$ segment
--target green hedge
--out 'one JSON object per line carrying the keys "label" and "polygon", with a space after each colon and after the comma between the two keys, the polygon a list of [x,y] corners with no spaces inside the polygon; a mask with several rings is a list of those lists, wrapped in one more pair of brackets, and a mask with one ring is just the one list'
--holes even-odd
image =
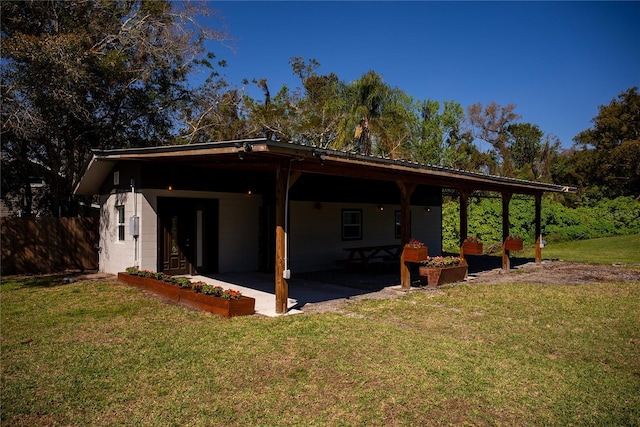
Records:
{"label": "green hedge", "polygon": [[[591,207],[569,208],[551,199],[543,199],[541,223],[543,238],[548,242],[555,242],[587,239],[619,235],[640,234],[640,202],[630,197],[620,197],[612,200],[606,199]],[[477,199],[471,198],[469,206],[468,235],[477,237],[487,244],[498,243],[502,240],[501,200],[497,198],[485,198]],[[510,204],[510,234],[522,236],[527,244],[535,243],[535,204],[533,196],[525,198],[513,198]],[[459,223],[459,203],[457,199],[443,203],[443,247],[450,250],[457,248],[460,236]]]}

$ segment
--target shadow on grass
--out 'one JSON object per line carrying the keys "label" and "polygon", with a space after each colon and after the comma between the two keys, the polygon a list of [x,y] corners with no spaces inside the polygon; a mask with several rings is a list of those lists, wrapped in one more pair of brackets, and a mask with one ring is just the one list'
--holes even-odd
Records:
{"label": "shadow on grass", "polygon": [[7,283],[12,282],[17,283],[19,288],[49,288],[66,285],[81,280],[83,276],[87,274],[86,272],[67,272],[63,273],[58,273],[32,276],[20,275],[2,277],[2,282]]}

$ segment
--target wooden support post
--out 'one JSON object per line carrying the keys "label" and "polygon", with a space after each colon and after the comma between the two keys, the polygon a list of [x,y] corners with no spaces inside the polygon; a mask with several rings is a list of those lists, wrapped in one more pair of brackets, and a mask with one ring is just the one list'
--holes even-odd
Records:
{"label": "wooden support post", "polygon": [[[410,235],[411,231],[410,222],[411,219],[410,214],[410,199],[412,194],[416,187],[416,184],[414,184],[397,181],[401,196],[401,241],[402,249],[408,243],[411,237]],[[404,253],[401,256],[400,264],[401,288],[406,290],[410,289],[411,283],[411,276],[409,266],[404,261]]]}
{"label": "wooden support post", "polygon": [[288,164],[284,162],[278,166],[276,174],[276,210],[275,215],[276,233],[275,246],[276,244],[275,261],[275,285],[276,307],[276,313],[283,314],[287,312],[288,308],[288,283],[284,277],[285,263],[285,210],[287,209],[285,201],[287,188]]}
{"label": "wooden support post", "polygon": [[468,236],[468,201],[469,193],[464,191],[460,191],[459,207],[460,213],[459,212],[460,224],[460,235],[459,244],[461,247],[463,243]]}
{"label": "wooden support post", "polygon": [[505,244],[506,240],[509,235],[510,224],[509,219],[509,206],[512,195],[511,193],[502,193],[502,270],[509,270],[510,268],[509,251],[505,249]]}
{"label": "wooden support post", "polygon": [[542,242],[541,241],[542,237],[541,224],[541,213],[542,193],[535,194],[535,234],[536,238],[535,249],[535,263],[541,263],[542,258],[541,247]]}
{"label": "wooden support post", "polygon": [[459,193],[460,197],[459,202],[459,212],[460,234],[459,240],[460,254],[460,258],[464,259],[463,243],[468,236],[468,201],[469,193],[460,189]]}

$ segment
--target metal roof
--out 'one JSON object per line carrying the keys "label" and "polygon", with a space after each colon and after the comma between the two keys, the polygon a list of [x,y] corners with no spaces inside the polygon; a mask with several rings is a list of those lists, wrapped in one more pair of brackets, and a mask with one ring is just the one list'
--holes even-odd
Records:
{"label": "metal roof", "polygon": [[117,161],[207,162],[214,159],[219,164],[225,162],[231,165],[240,163],[246,164],[276,165],[289,160],[288,167],[299,172],[410,182],[471,191],[480,190],[529,194],[536,194],[544,192],[575,192],[576,188],[572,187],[497,176],[457,169],[371,155],[367,156],[350,152],[288,142],[272,141],[265,139],[244,139],[238,140],[179,145],[119,149],[94,151],[93,156],[75,190],[76,194],[95,194]]}

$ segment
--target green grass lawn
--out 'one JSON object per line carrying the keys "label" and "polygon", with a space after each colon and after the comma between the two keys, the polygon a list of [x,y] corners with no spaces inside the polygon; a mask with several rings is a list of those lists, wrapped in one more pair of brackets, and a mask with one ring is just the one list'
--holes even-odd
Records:
{"label": "green grass lawn", "polygon": [[438,293],[417,292],[396,300],[371,300],[351,303],[346,314],[321,314],[266,318],[253,316],[228,320],[161,302],[125,285],[91,282],[64,284],[47,279],[3,280],[1,287],[2,349],[1,354],[2,426],[94,425],[210,425],[231,426],[342,425],[640,425],[640,285],[627,283],[576,286],[482,285],[449,287]]}
{"label": "green grass lawn", "polygon": [[[572,261],[583,262],[593,264],[603,264],[624,263],[622,264],[640,265],[640,235],[628,235],[578,241],[555,243],[550,244],[543,249],[542,253],[544,259],[560,259],[566,261]],[[534,257],[534,248],[531,247],[523,252],[524,256],[530,257]]]}

